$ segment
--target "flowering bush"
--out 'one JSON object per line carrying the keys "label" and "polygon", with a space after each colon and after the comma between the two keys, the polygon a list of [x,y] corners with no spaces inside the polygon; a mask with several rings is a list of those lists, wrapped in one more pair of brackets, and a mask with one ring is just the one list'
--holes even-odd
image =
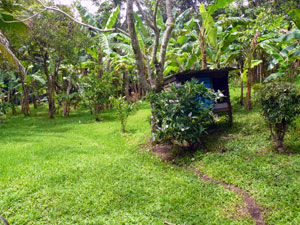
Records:
{"label": "flowering bush", "polygon": [[134,103],[130,103],[126,101],[126,96],[122,97],[116,98],[115,97],[111,97],[110,100],[112,103],[113,107],[117,110],[118,116],[121,122],[121,129],[124,134],[126,131],[126,125],[129,114],[135,110],[136,108],[137,110],[138,105],[142,103],[141,101],[137,101]]}
{"label": "flowering bush", "polygon": [[170,142],[181,145],[187,142],[192,150],[200,141],[200,135],[206,132],[207,124],[213,122],[213,103],[217,98],[217,94],[210,89],[206,88],[203,84],[198,84],[196,79],[182,84],[177,83],[172,85],[170,90],[159,93],[151,96],[151,100],[153,103],[152,118],[151,116],[152,121],[158,126],[153,136],[153,140],[165,142]]}

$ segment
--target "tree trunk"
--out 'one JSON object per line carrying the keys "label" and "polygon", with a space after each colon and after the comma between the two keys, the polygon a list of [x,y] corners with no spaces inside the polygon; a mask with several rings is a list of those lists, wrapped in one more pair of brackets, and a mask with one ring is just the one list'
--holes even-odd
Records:
{"label": "tree trunk", "polygon": [[129,87],[129,80],[128,71],[125,71],[123,75],[123,81],[124,79],[123,86],[124,91],[126,98],[127,102],[130,102],[130,98]]}
{"label": "tree trunk", "polygon": [[26,74],[21,71],[21,68],[20,71],[20,75],[22,86],[23,95],[22,99],[22,103],[21,107],[22,107],[21,111],[23,112],[24,116],[29,116],[31,114],[30,111],[29,103],[28,94],[25,81],[25,76]]}
{"label": "tree trunk", "polygon": [[243,107],[244,104],[244,84],[242,76],[243,72],[243,65],[244,67],[243,62],[241,59],[240,64],[240,70],[241,84],[241,90],[240,103]]}
{"label": "tree trunk", "polygon": [[103,67],[104,67],[103,64],[103,56],[101,50],[99,50],[98,57],[98,70],[97,75],[99,79],[101,79],[103,75],[104,72]]}
{"label": "tree trunk", "polygon": [[241,84],[241,90],[240,103],[243,107],[244,104],[244,83],[242,79]]}
{"label": "tree trunk", "polygon": [[126,122],[123,120],[121,120],[121,129],[122,133],[126,133]]}
{"label": "tree trunk", "polygon": [[246,108],[247,110],[251,110],[252,106],[251,97],[251,81],[248,76],[247,89],[246,104]]}
{"label": "tree trunk", "polygon": [[48,110],[49,118],[52,119],[54,118],[55,108],[54,96],[55,86],[55,80],[53,75],[52,77],[49,73],[47,60],[48,56],[47,57],[47,52],[42,52],[43,60],[43,66],[44,72],[47,78],[47,86]]}
{"label": "tree trunk", "polygon": [[206,59],[207,55],[206,50],[206,45],[204,37],[202,33],[201,28],[200,29],[200,41],[201,39],[200,44],[201,49],[202,61],[202,70],[208,69],[207,68],[207,63]]}
{"label": "tree trunk", "polygon": [[251,57],[253,56],[248,56],[248,76],[247,87],[246,104],[246,108],[247,110],[251,110],[252,106],[251,97],[251,88],[252,76],[251,61]]}
{"label": "tree trunk", "polygon": [[10,103],[11,95],[11,90],[8,90],[7,99],[7,103],[9,104]]}
{"label": "tree trunk", "polygon": [[148,58],[142,51],[140,47],[136,31],[135,22],[134,16],[133,5],[134,0],[127,0],[127,17],[128,29],[135,58],[136,62],[138,79],[139,84],[146,92],[150,91],[159,92],[162,90],[163,82],[163,74],[166,54],[167,48],[171,34],[174,28],[175,21],[173,17],[172,10],[172,0],[165,0],[166,11],[167,17],[166,28],[162,36],[159,56],[159,60],[157,60],[157,55],[159,40],[159,36],[160,29],[158,29],[156,21],[156,15],[158,7],[158,4],[156,4],[153,16],[153,21],[150,21],[148,16],[144,16],[145,15],[142,9],[138,6],[140,12],[149,26],[153,29],[156,35],[155,37],[153,50],[152,53],[152,58],[153,64],[156,70],[156,74],[155,80],[155,88],[151,84],[154,82],[148,82],[145,71],[146,71],[146,65],[145,61],[147,62]]}
{"label": "tree trunk", "polygon": [[35,94],[32,95],[33,101],[34,109],[37,109],[37,102]]}
{"label": "tree trunk", "polygon": [[282,124],[278,124],[274,125],[274,130],[273,127],[270,123],[269,126],[270,132],[274,142],[274,149],[280,152],[284,152],[284,147],[283,142],[286,130],[286,124],[283,122]]}
{"label": "tree trunk", "polygon": [[132,47],[133,49],[136,62],[138,79],[140,83],[146,90],[150,90],[150,86],[146,79],[145,74],[145,64],[143,58],[143,54],[139,45],[139,43],[136,32],[134,15],[133,6],[133,0],[127,0],[127,15],[128,29],[130,36]]}
{"label": "tree trunk", "polygon": [[34,109],[37,109],[37,102],[36,95],[34,93],[34,84],[32,84],[32,89],[31,87],[32,95],[32,99],[34,107]]}
{"label": "tree trunk", "polygon": [[12,51],[10,50],[9,45],[10,45],[8,40],[5,36],[5,35],[0,32],[0,42],[5,48],[8,53],[9,54],[6,54],[8,58],[10,58],[13,62],[12,64],[18,69],[20,76],[22,84],[23,95],[22,102],[23,102],[22,107],[22,111],[26,117],[27,116],[30,115],[30,110],[28,96],[27,92],[26,87],[25,81],[26,73],[24,66],[22,64]]}
{"label": "tree trunk", "polygon": [[72,86],[72,75],[74,74],[70,73],[69,78],[67,89],[65,102],[64,106],[63,117],[69,116],[70,106],[70,101],[69,97]]}
{"label": "tree trunk", "polygon": [[48,92],[48,104],[49,108],[48,110],[49,118],[52,119],[54,118],[55,110],[55,103],[54,96],[55,86],[54,77],[52,76],[47,76],[49,77],[47,82]]}

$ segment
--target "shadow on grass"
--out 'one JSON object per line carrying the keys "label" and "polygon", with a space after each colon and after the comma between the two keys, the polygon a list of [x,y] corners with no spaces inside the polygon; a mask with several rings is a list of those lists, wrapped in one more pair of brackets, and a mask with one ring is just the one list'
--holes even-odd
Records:
{"label": "shadow on grass", "polygon": [[[54,119],[48,118],[48,113],[46,109],[42,107],[32,111],[32,115],[28,117],[24,117],[23,115],[9,115],[9,117],[4,123],[0,124],[0,139],[3,141],[28,142],[28,136],[41,136],[46,138],[51,135],[56,135],[58,139],[60,135],[74,129],[75,126],[80,125],[84,125],[93,123],[97,123],[94,115],[90,115],[89,111],[83,111],[71,112],[70,116],[65,118],[60,115],[62,114],[56,114]],[[99,126],[103,123],[116,121],[117,117],[114,111],[106,111],[100,114],[103,119],[100,123],[99,121]]]}
{"label": "shadow on grass", "polygon": [[129,135],[134,134],[135,134],[139,131],[137,129],[133,128],[127,128],[126,130],[126,134],[131,134]]}

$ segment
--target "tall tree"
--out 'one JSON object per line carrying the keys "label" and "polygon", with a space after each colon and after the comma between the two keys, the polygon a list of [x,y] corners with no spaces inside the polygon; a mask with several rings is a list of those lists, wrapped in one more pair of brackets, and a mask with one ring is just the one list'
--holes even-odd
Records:
{"label": "tall tree", "polygon": [[23,94],[22,103],[22,111],[25,116],[30,115],[29,101],[28,97],[27,88],[25,83],[26,77],[26,71],[20,60],[16,57],[15,53],[11,50],[9,41],[4,33],[6,32],[11,34],[12,33],[17,34],[24,37],[24,33],[28,32],[27,26],[22,22],[15,19],[12,13],[15,9],[15,5],[9,1],[2,1],[0,4],[1,9],[0,14],[0,46],[1,58],[8,61],[11,65],[15,67],[19,73],[22,83]]}
{"label": "tall tree", "polygon": [[[58,81],[59,79],[59,71],[61,66],[65,59],[70,59],[74,57],[76,47],[79,41],[77,35],[81,33],[78,26],[74,22],[67,19],[63,14],[57,13],[52,13],[44,12],[40,17],[36,17],[33,21],[31,39],[31,46],[35,49],[31,52],[35,54],[34,60],[42,65],[43,70],[47,83],[47,89],[49,112],[49,117],[53,119],[56,110],[55,101],[55,96],[61,88]],[[67,11],[66,7],[64,10]]]}

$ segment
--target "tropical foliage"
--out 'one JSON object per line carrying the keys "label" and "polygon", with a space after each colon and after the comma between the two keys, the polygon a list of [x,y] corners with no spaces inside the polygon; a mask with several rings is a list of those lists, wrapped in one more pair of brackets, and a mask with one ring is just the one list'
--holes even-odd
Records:
{"label": "tropical foliage", "polygon": [[158,126],[157,130],[153,135],[154,141],[159,142],[170,142],[174,144],[181,145],[188,143],[191,150],[195,149],[200,142],[201,144],[201,135],[205,134],[208,124],[213,122],[213,104],[217,98],[217,94],[212,92],[213,91],[205,87],[203,83],[198,84],[196,78],[191,81],[183,84],[178,83],[171,86],[170,90],[164,91],[157,95],[152,96],[152,100],[154,104],[153,116],[151,118]]}
{"label": "tropical foliage", "polygon": [[[13,224],[299,224],[299,199],[300,193],[299,169],[300,123],[300,0],[91,0],[87,1],[75,0],[71,5],[61,0],[1,0],[0,6],[0,223],[4,217]],[[203,69],[210,73],[214,70],[229,71],[229,85],[231,101],[226,110],[233,112],[233,126],[229,128],[221,113],[216,115],[219,94],[217,86],[214,91],[195,81],[169,84],[173,74],[191,70],[195,72]],[[172,164],[164,164],[146,150],[158,155],[163,161],[172,161]],[[94,13],[83,6],[88,2],[95,8]],[[180,155],[173,154],[177,150],[182,150]],[[252,104],[253,95],[258,98]]]}
{"label": "tropical foliage", "polygon": [[283,151],[283,141],[287,130],[291,123],[295,120],[296,116],[300,114],[300,91],[294,86],[290,84],[286,83],[271,83],[265,85],[259,92],[258,96],[258,100],[261,106],[261,112],[265,119],[269,127],[272,137],[274,141],[276,150]]}

